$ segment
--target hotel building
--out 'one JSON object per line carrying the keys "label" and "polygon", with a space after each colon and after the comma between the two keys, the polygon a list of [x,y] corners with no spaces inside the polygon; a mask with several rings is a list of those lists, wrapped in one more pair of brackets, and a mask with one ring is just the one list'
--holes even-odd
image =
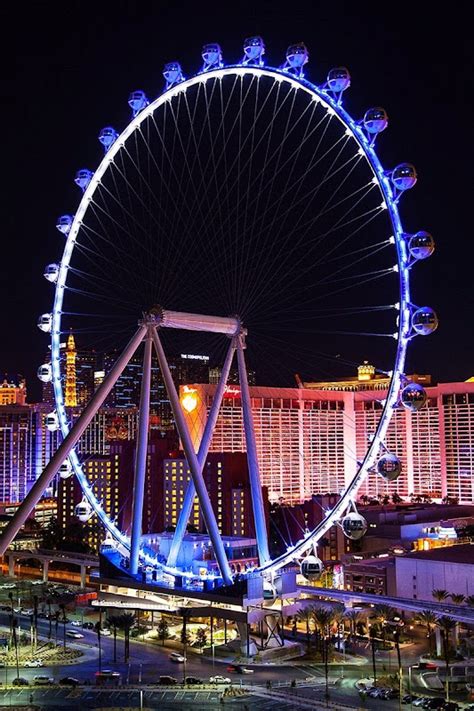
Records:
{"label": "hotel building", "polygon": [[[270,502],[296,503],[309,499],[312,494],[337,493],[346,487],[356,472],[357,464],[363,457],[380,416],[388,382],[372,374],[365,363],[357,378],[335,383],[303,383],[297,388],[250,387],[262,486],[268,487]],[[441,499],[447,496],[464,503],[472,502],[474,495],[474,382],[445,383],[430,387],[428,376],[413,376],[417,381],[425,384],[428,397],[426,406],[416,414],[399,407],[393,414],[386,439],[387,448],[401,459],[403,466],[402,474],[397,481],[390,483],[375,474],[370,474],[358,494],[376,497],[396,493],[403,497],[419,494]],[[244,452],[245,446],[240,390],[238,386],[230,385],[227,389],[210,448],[210,452]],[[197,445],[217,386],[197,384],[181,387],[181,398],[191,432]]]}

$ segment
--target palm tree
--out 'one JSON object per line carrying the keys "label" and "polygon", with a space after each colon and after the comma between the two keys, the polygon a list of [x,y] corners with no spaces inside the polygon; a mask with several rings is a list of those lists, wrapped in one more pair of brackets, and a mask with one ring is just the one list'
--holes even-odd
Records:
{"label": "palm tree", "polygon": [[376,639],[377,633],[376,628],[372,625],[369,630],[369,635],[371,644],[372,658],[373,673],[374,681],[374,686],[377,686],[376,667],[375,651],[376,649]]}
{"label": "palm tree", "polygon": [[18,648],[17,629],[17,625],[18,623],[16,619],[12,617],[12,630],[13,642],[15,649],[16,662],[17,678],[19,677],[19,665]]}
{"label": "palm tree", "polygon": [[135,623],[135,616],[131,613],[122,613],[118,616],[119,624],[117,625],[124,633],[124,661],[128,662],[130,654],[130,633],[131,629]]}
{"label": "palm tree", "polygon": [[462,594],[450,594],[451,599],[454,604],[462,604],[465,600],[466,599],[464,595]]}
{"label": "palm tree", "polygon": [[113,661],[115,662],[117,661],[116,654],[116,646],[117,634],[117,630],[120,624],[119,615],[111,615],[107,617],[107,625],[112,628],[113,632],[114,648],[114,656]]}
{"label": "palm tree", "polygon": [[355,639],[357,634],[357,625],[362,619],[359,611],[351,609],[344,613],[344,617],[349,621],[350,629],[350,634],[351,638]]}
{"label": "palm tree", "polygon": [[303,622],[306,626],[306,637],[307,653],[310,649],[310,640],[311,628],[310,624],[313,618],[312,615],[312,607],[305,607],[298,611],[296,616],[299,621]]}
{"label": "palm tree", "polygon": [[100,619],[97,623],[96,621],[94,628],[96,632],[98,641],[99,658],[98,659],[99,672],[101,671],[102,663],[102,659],[101,638],[101,623]]}
{"label": "palm tree", "polygon": [[381,633],[383,649],[385,650],[386,642],[386,623],[393,620],[397,613],[396,609],[389,605],[383,604],[377,604],[374,608],[373,618],[379,625]]}
{"label": "palm tree", "polygon": [[329,666],[328,668],[329,658],[329,650],[330,628],[335,620],[334,611],[323,607],[315,607],[312,611],[312,616],[316,632],[320,640],[322,640],[322,646],[321,650],[324,664],[325,674],[325,698],[328,703],[329,700],[329,682],[328,678]]}
{"label": "palm tree", "polygon": [[52,602],[51,598],[48,598],[47,601],[48,609],[49,629],[48,635],[48,639],[51,640],[52,634],[52,619],[51,606]]}
{"label": "palm tree", "polygon": [[62,613],[63,633],[63,641],[64,649],[66,649],[66,621],[65,604],[60,602],[59,607]]}
{"label": "palm tree", "polygon": [[432,592],[433,599],[434,597],[438,602],[442,602],[446,600],[449,596],[449,595],[448,591],[441,589],[434,589]]}
{"label": "palm tree", "polygon": [[403,679],[403,669],[401,660],[400,643],[400,630],[397,625],[393,633],[393,637],[397,654],[398,673],[399,687],[399,698],[402,699]]}
{"label": "palm tree", "polygon": [[437,622],[437,616],[432,611],[428,610],[423,610],[416,614],[415,621],[421,625],[425,626],[427,631],[427,636],[429,644],[429,653],[430,657],[433,656],[432,632]]}
{"label": "palm tree", "polygon": [[466,604],[470,607],[474,607],[474,595],[469,595],[471,596],[467,596],[465,599]]}
{"label": "palm tree", "polygon": [[449,665],[450,659],[449,654],[450,650],[449,645],[449,637],[450,633],[456,626],[456,621],[447,616],[442,616],[437,619],[437,625],[441,632],[443,644],[443,654],[445,663],[446,685],[446,698],[449,702]]}

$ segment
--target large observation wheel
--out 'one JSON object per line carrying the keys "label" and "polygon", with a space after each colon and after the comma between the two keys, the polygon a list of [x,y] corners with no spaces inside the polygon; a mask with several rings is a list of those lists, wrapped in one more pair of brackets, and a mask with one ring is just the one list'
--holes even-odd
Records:
{"label": "large observation wheel", "polygon": [[[398,207],[404,192],[416,184],[416,169],[404,163],[385,171],[375,150],[376,138],[387,127],[388,117],[382,108],[369,109],[358,122],[342,107],[343,92],[350,86],[350,75],[344,67],[331,71],[322,87],[312,84],[302,75],[308,52],[302,44],[288,48],[286,64],[279,69],[262,66],[263,43],[246,44],[243,63],[224,67],[219,45],[205,46],[201,73],[185,80],[177,62],[165,67],[166,90],[151,103],[141,90],[128,98],[134,117],[121,134],[106,126],[98,136],[106,152],[95,173],[83,168],[75,178],[84,195],[74,216],[63,215],[57,223],[66,240],[60,263],[48,265],[45,276],[56,285],[52,312],[41,317],[39,326],[51,333],[51,363],[42,365],[44,379],[51,378],[55,395],[57,424],[65,441],[72,428],[65,402],[61,341],[71,328],[84,345],[104,350],[121,347],[141,313],[147,314],[125,352],[129,358],[143,339],[156,347],[160,366],[166,370],[157,331],[169,351],[187,343],[210,350],[228,372],[234,351],[238,354],[244,408],[245,383],[242,339],[248,331],[246,357],[261,383],[290,385],[292,372],[344,374],[349,366],[369,357],[391,379],[377,425],[362,459],[353,454],[353,474],[335,507],[315,530],[304,532],[300,541],[274,560],[270,559],[254,487],[253,503],[260,557],[259,570],[269,576],[311,551],[330,527],[355,510],[354,499],[363,480],[376,471],[390,481],[400,474],[399,462],[384,444],[392,412],[400,405],[416,409],[425,403],[423,390],[408,383],[404,375],[407,346],[413,335],[430,333],[438,324],[433,310],[411,303],[409,278],[412,265],[434,251],[429,233],[407,233],[401,223]],[[130,550],[130,539],[107,515],[84,471],[73,444],[67,455],[84,493],[84,500],[123,550]],[[166,572],[184,574],[171,564],[158,563],[156,556],[141,547],[140,557]],[[173,327],[186,331],[164,332],[167,311],[151,310],[156,303],[177,311]],[[213,314],[215,318],[198,329],[189,325],[189,314]],[[246,449],[252,452],[251,414]],[[238,326],[221,325],[235,314]],[[145,362],[151,358],[149,346],[145,345]],[[258,474],[258,461],[248,467]]]}

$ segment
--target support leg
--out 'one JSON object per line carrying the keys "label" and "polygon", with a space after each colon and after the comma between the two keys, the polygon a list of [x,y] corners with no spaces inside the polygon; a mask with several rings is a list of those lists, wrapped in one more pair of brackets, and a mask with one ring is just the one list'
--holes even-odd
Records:
{"label": "support leg", "polygon": [[149,334],[145,340],[145,350],[143,364],[143,370],[141,386],[139,417],[139,425],[136,449],[135,468],[132,509],[132,524],[130,554],[130,571],[132,575],[136,575],[138,571],[139,553],[142,530],[142,522],[145,484],[148,440],[151,376],[151,365],[152,343],[151,337]]}
{"label": "support leg", "polygon": [[49,567],[49,562],[48,560],[44,560],[43,563],[43,574],[42,578],[44,583],[47,583],[48,581]]}
{"label": "support leg", "polygon": [[[197,456],[201,472],[202,471],[206,460],[223,397],[234,355],[236,346],[233,338],[228,350],[222,371],[220,380],[216,389],[212,405],[207,420]],[[196,489],[192,478],[188,484],[172,542],[167,562],[168,566],[173,567],[176,565],[177,559],[182,541],[185,534],[194,501]]]}
{"label": "support leg", "polygon": [[237,355],[244,425],[251,494],[259,559],[260,565],[267,563],[270,559],[262,491],[256,445],[254,428],[244,351],[244,335],[238,338]]}
{"label": "support leg", "polygon": [[212,544],[222,577],[227,585],[233,584],[232,576],[229,564],[218,528],[215,516],[198,461],[180,403],[165,354],[156,328],[152,328],[151,332],[157,355],[161,372],[164,380],[178,432],[182,441],[185,454],[192,476],[201,507],[205,524]]}
{"label": "support leg", "polygon": [[36,505],[58,471],[60,466],[74,447],[97,412],[100,408],[138,346],[143,339],[146,329],[146,325],[141,325],[125,349],[95,393],[72,428],[62,442],[58,449],[33,486],[3,531],[0,537],[0,556],[4,553]]}

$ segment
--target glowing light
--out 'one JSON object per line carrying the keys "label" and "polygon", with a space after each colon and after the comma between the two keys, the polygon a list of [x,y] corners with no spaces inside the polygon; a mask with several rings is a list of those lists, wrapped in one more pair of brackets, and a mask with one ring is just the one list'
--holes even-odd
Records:
{"label": "glowing light", "polygon": [[184,409],[189,413],[193,412],[196,408],[198,404],[198,395],[196,390],[188,387],[189,386],[184,386],[183,390],[183,394],[181,398],[181,404]]}

